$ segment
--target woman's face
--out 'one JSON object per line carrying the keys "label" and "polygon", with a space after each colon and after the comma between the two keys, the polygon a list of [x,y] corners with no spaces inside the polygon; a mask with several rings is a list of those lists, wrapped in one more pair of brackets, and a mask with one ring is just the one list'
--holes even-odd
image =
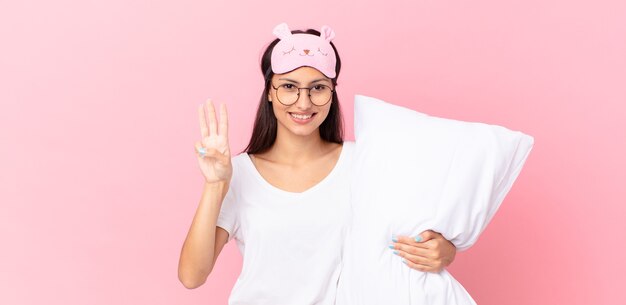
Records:
{"label": "woman's face", "polygon": [[[319,127],[328,115],[332,100],[322,106],[317,106],[311,102],[309,95],[309,90],[302,89],[296,102],[290,106],[286,106],[280,103],[276,95],[278,91],[270,87],[268,98],[272,103],[273,110],[277,120],[279,129],[283,129],[296,135],[307,136],[317,131]],[[309,67],[301,67],[287,73],[273,75],[271,85],[275,88],[288,84],[292,84],[292,87],[309,88],[318,85],[325,85],[333,89],[332,81],[316,69]]]}

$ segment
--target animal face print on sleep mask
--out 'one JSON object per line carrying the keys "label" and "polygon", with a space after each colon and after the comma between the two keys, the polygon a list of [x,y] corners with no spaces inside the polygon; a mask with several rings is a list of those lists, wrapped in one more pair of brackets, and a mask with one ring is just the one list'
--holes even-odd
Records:
{"label": "animal face print on sleep mask", "polygon": [[337,75],[335,69],[336,63],[336,56],[330,42],[335,36],[335,32],[329,27],[325,25],[321,27],[320,32],[321,36],[300,33],[296,34],[292,34],[286,23],[281,23],[274,28],[273,32],[280,40],[275,46],[272,52],[271,59],[272,71],[276,74],[282,74],[303,66],[307,66],[315,68],[329,78],[333,78]]}

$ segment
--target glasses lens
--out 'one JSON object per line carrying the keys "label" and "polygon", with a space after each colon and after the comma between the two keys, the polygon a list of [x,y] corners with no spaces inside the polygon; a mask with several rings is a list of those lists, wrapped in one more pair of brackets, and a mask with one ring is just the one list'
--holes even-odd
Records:
{"label": "glasses lens", "polygon": [[277,92],[277,96],[280,102],[284,104],[288,105],[292,104],[296,102],[298,98],[298,94],[299,90],[298,89],[295,85],[289,84],[283,84],[278,86]]}
{"label": "glasses lens", "polygon": [[329,86],[323,85],[315,85],[310,89],[310,93],[311,101],[314,104],[319,106],[324,105],[332,98],[332,91]]}

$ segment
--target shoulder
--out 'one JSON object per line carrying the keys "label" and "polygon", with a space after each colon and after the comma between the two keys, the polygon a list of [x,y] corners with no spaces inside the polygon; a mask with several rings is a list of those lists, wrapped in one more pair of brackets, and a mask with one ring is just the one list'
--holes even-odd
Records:
{"label": "shoulder", "polygon": [[343,144],[343,149],[349,154],[353,151],[355,146],[355,142],[353,141],[344,141]]}
{"label": "shoulder", "polygon": [[236,155],[232,156],[231,157],[231,161],[233,165],[233,167],[237,165],[238,166],[239,166],[247,160],[245,159],[249,157],[248,156],[246,152],[243,152]]}
{"label": "shoulder", "polygon": [[247,159],[249,158],[246,152],[243,152],[236,155],[232,156],[231,157],[231,162],[233,170],[233,175],[231,181],[231,185],[237,184],[235,183],[240,180],[242,175],[246,175],[247,171],[245,170],[247,165],[248,160]]}
{"label": "shoulder", "polygon": [[351,141],[343,141],[341,144],[337,143],[330,143],[333,147],[332,151],[338,152],[345,148],[350,149],[354,146],[355,142]]}
{"label": "shoulder", "polygon": [[341,155],[342,155],[343,162],[348,164],[348,167],[350,167],[354,158],[356,149],[354,141],[344,141],[343,143],[343,147]]}

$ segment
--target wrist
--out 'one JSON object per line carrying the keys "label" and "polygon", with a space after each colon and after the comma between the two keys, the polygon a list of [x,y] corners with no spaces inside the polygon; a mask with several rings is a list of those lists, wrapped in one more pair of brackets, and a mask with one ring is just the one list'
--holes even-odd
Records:
{"label": "wrist", "polygon": [[211,215],[211,217],[217,217],[221,209],[222,203],[229,189],[228,183],[220,181],[214,182],[209,182],[205,181],[202,192],[201,198],[197,209],[201,211],[200,214],[205,215]]}
{"label": "wrist", "polygon": [[217,188],[221,188],[229,185],[230,180],[225,180],[209,181],[205,180],[204,186],[206,187],[204,188],[210,188],[214,189]]}

